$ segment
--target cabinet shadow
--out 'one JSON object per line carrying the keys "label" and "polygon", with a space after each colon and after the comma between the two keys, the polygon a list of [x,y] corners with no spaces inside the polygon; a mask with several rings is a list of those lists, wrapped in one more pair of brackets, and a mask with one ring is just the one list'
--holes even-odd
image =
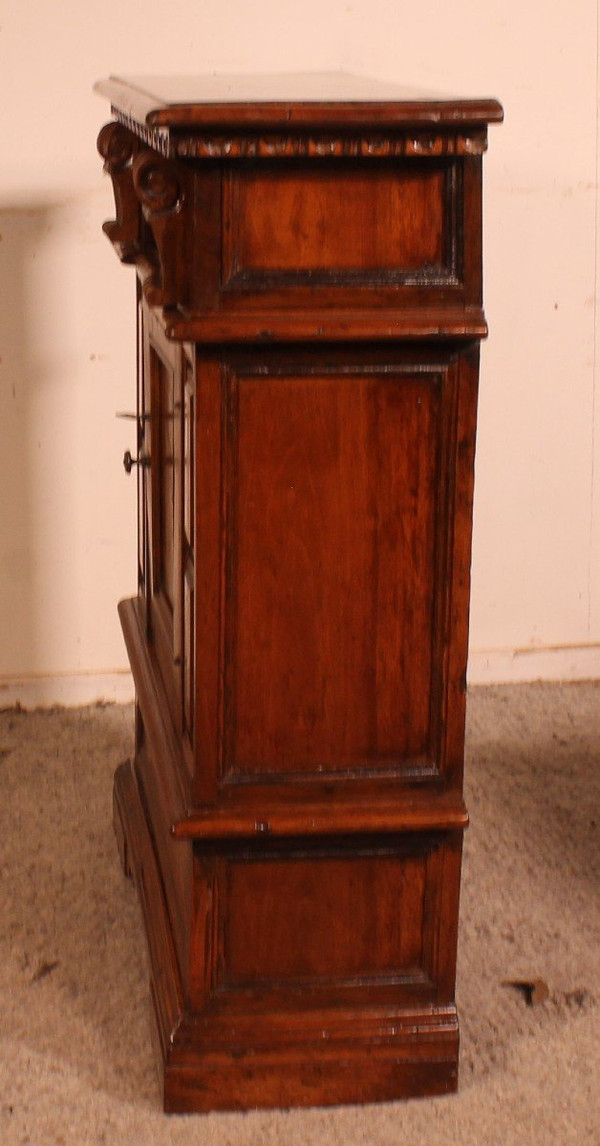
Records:
{"label": "cabinet shadow", "polygon": [[[49,499],[49,491],[43,487],[36,461],[42,444],[38,435],[40,398],[57,372],[47,352],[48,307],[56,308],[57,282],[42,284],[40,265],[45,244],[54,227],[56,214],[65,204],[42,200],[0,205],[0,381],[0,613],[0,631],[3,635],[0,651],[0,705],[14,702],[7,681],[33,673],[39,663],[39,588],[44,576],[36,561],[36,540],[42,524],[41,504]],[[53,336],[60,341],[60,330]]]}

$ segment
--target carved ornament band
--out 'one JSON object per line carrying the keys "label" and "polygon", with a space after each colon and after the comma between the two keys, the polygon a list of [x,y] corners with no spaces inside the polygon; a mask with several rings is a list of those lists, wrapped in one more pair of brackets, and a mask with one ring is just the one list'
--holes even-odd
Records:
{"label": "carved ornament band", "polygon": [[148,128],[113,108],[113,112],[120,123],[133,132],[152,149],[172,158],[279,158],[362,157],[366,158],[482,155],[487,148],[487,130],[483,128],[457,132],[431,131],[332,134],[324,133],[263,133],[259,134],[191,133],[178,135],[166,128]]}

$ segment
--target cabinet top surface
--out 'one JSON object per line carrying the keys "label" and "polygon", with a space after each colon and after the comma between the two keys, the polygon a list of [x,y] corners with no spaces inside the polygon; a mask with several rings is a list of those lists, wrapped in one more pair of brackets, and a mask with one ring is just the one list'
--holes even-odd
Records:
{"label": "cabinet top surface", "polygon": [[502,107],[495,99],[463,99],[431,93],[343,73],[247,76],[241,75],[161,76],[113,77],[95,84],[95,90],[110,99],[114,110],[140,123],[155,127],[189,127],[213,124],[312,125],[321,122],[329,126],[357,123],[366,123],[400,127],[415,124],[453,125],[498,122],[502,119]]}

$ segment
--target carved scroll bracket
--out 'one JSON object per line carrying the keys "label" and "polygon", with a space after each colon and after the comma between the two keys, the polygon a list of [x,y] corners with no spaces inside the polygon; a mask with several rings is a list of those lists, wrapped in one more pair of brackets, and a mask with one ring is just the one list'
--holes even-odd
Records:
{"label": "carved scroll bracket", "polygon": [[133,185],[155,245],[152,270],[146,277],[142,276],[144,292],[151,305],[169,306],[183,303],[186,290],[184,228],[183,212],[186,195],[186,175],[180,164],[153,151],[143,149],[135,156],[132,167]]}
{"label": "carved scroll bracket", "polygon": [[179,163],[145,147],[137,135],[120,122],[111,122],[103,127],[98,136],[97,146],[113,185],[116,219],[105,223],[103,229],[123,263],[135,263],[147,300],[151,305],[164,306],[180,304],[186,292],[182,213],[185,199],[186,175]]}
{"label": "carved scroll bracket", "polygon": [[133,161],[140,148],[140,142],[136,135],[119,123],[112,122],[105,125],[100,131],[97,142],[98,151],[104,160],[104,169],[111,177],[115,202],[116,220],[104,223],[103,230],[115,248],[121,260],[126,263],[136,262],[141,249],[141,222],[139,205],[133,182],[132,171]]}

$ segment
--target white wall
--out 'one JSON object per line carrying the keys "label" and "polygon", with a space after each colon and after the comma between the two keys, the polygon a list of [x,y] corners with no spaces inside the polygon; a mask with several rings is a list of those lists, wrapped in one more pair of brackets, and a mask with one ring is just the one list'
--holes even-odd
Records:
{"label": "white wall", "polygon": [[473,96],[498,96],[505,104],[506,124],[490,130],[485,199],[486,305],[492,336],[483,349],[474,546],[470,680],[600,675],[600,464],[594,462],[595,379],[598,0],[546,3],[541,0],[461,0],[445,7],[436,0],[304,0],[212,1],[103,0],[93,6],[69,0],[31,0],[24,6],[8,0],[0,28],[0,234],[0,702],[73,701],[127,695],[130,687],[114,603],[134,588],[134,487],[121,472],[120,457],[132,441],[131,427],[113,417],[134,404],[134,271],[121,267],[101,231],[102,219],[113,216],[112,192],[94,148],[97,131],[109,117],[108,106],[91,92],[92,82],[109,74],[346,70],[419,87]]}

